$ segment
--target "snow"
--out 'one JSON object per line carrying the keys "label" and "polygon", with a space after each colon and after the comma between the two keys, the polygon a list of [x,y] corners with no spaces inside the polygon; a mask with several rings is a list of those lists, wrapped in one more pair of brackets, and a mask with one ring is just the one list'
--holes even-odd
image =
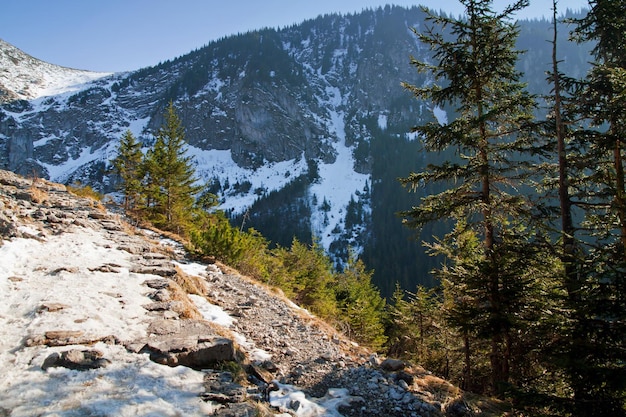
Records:
{"label": "snow", "polygon": [[380,113],[378,117],[378,125],[381,130],[386,130],[388,125],[388,117],[386,114],[382,113]]}
{"label": "snow", "polygon": [[85,146],[82,150],[80,155],[75,159],[69,159],[62,164],[56,165],[41,163],[46,169],[51,180],[55,182],[66,183],[69,177],[81,166],[96,160],[109,161],[108,154],[106,151],[106,147],[92,152],[91,148]]}
{"label": "snow", "polygon": [[33,99],[85,89],[85,84],[112,75],[112,73],[103,73],[72,69],[50,64],[33,58],[0,39],[0,68],[4,69],[0,73],[0,84],[10,91],[15,92],[20,99]]}
{"label": "snow", "polygon": [[[141,284],[151,276],[131,273],[132,255],[116,248],[116,244],[95,230],[79,228],[68,238],[68,234],[44,237],[38,240],[20,238],[4,242],[0,250],[0,367],[0,403],[2,408],[12,410],[12,417],[39,415],[58,416],[92,415],[127,416],[145,415],[172,416],[178,415],[201,416],[211,412],[210,406],[198,398],[203,389],[203,373],[183,367],[172,368],[151,362],[147,354],[130,354],[123,346],[98,343],[90,347],[98,350],[112,363],[104,368],[80,372],[61,368],[40,369],[43,362],[51,353],[69,349],[42,346],[24,347],[23,340],[54,330],[82,331],[86,337],[96,339],[112,335],[123,341],[133,340],[145,334],[147,328],[146,311],[142,306],[152,301],[146,296],[148,289]],[[100,272],[94,269],[107,263],[119,265],[118,273]],[[42,305],[60,302],[68,307],[54,312],[43,311]]]}
{"label": "snow", "polygon": [[[223,187],[228,182],[230,189],[225,190],[225,195],[219,196],[225,199],[219,207],[223,210],[233,210],[234,214],[242,213],[256,201],[259,197],[255,192],[260,189],[267,193],[283,188],[290,182],[307,171],[307,165],[304,156],[298,159],[272,163],[267,163],[256,169],[241,168],[233,161],[230,150],[203,150],[188,144],[187,149],[187,155],[192,156],[197,164],[196,174],[205,181],[217,179]],[[232,187],[237,183],[241,183],[249,181],[252,185],[247,193],[243,194],[235,193]]]}
{"label": "snow", "polygon": [[342,405],[348,407],[352,406],[350,400],[354,398],[349,395],[347,389],[329,389],[327,395],[321,398],[306,398],[303,392],[291,385],[281,384],[274,380],[274,384],[280,389],[270,392],[270,404],[273,406],[285,411],[289,410],[295,413],[299,417],[316,417],[320,416],[329,417],[339,417],[343,416],[338,412],[338,407]]}
{"label": "snow", "polygon": [[[132,273],[133,255],[123,250],[103,232],[89,228],[75,228],[72,232],[55,235],[42,235],[34,226],[22,225],[19,230],[39,238],[15,238],[0,245],[0,370],[0,410],[11,410],[11,417],[42,416],[71,417],[81,415],[118,416],[196,416],[211,415],[215,408],[201,399],[204,373],[183,366],[171,367],[152,362],[147,353],[132,353],[120,344],[111,345],[100,342],[90,346],[47,347],[38,345],[26,347],[24,341],[53,330],[80,331],[89,340],[98,340],[113,334],[119,341],[133,342],[145,336],[150,319],[142,306],[153,301],[147,296],[150,291],[143,283],[154,275]],[[271,404],[284,410],[288,409],[299,417],[324,416],[340,416],[337,408],[353,399],[345,389],[331,389],[324,398],[307,398],[301,390],[294,386],[276,383],[280,390],[271,393]],[[189,295],[206,319],[230,329],[237,343],[245,350],[252,361],[261,362],[273,359],[271,355],[235,331],[236,319],[202,296]],[[40,366],[51,353],[65,351],[71,348],[99,350],[110,363],[104,368],[80,371],[52,367],[44,371]],[[186,274],[207,277],[207,268],[204,264],[175,262]],[[97,269],[106,264],[115,266],[118,272],[102,272]],[[61,310],[47,311],[45,307],[54,303],[65,305]],[[169,239],[159,239],[163,246],[181,246]],[[159,238],[155,233],[149,233],[152,238]]]}
{"label": "snow", "polygon": [[319,181],[310,187],[310,193],[311,197],[315,196],[318,205],[322,204],[324,200],[329,203],[330,209],[327,213],[318,207],[313,209],[311,221],[315,232],[323,248],[328,249],[334,240],[333,230],[338,227],[343,230],[342,226],[345,214],[345,209],[356,192],[363,190],[370,177],[365,174],[360,174],[354,171],[354,160],[351,147],[347,147],[345,143],[345,130],[344,113],[338,109],[342,101],[341,93],[338,88],[327,87],[328,105],[330,112],[329,130],[335,134],[338,139],[333,145],[336,152],[336,158],[333,163],[325,164],[321,163],[318,168],[320,177]]}
{"label": "snow", "polygon": [[435,117],[440,125],[444,125],[448,124],[448,119],[446,111],[439,107],[440,106],[435,106],[433,109],[433,113]]}
{"label": "snow", "polygon": [[225,327],[229,327],[234,323],[234,319],[218,306],[210,303],[204,297],[192,294],[188,296],[194,303],[202,315],[204,319]]}

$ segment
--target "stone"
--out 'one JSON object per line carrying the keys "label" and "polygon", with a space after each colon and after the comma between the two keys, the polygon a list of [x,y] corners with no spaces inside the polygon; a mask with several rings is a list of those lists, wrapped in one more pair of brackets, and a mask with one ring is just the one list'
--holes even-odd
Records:
{"label": "stone", "polygon": [[227,338],[217,335],[209,323],[202,320],[192,320],[155,320],[149,327],[148,331],[152,336],[148,339],[145,348],[150,354],[150,358],[155,362],[172,366],[182,365],[197,369],[207,369],[219,362],[236,361],[236,353],[233,341]]}
{"label": "stone", "polygon": [[251,403],[243,402],[245,403],[227,404],[226,406],[215,411],[214,416],[221,417],[255,417],[259,416],[259,411],[257,405]]}
{"label": "stone", "polygon": [[84,350],[73,349],[60,353],[53,353],[46,358],[41,366],[44,371],[52,367],[62,367],[74,370],[85,370],[101,368],[110,364],[110,361],[102,357],[103,356],[102,352],[95,350]]}
{"label": "stone", "polygon": [[139,265],[132,268],[131,272],[135,273],[155,275],[165,277],[171,277],[176,275],[177,271],[173,266],[157,265],[154,266],[150,265]]}
{"label": "stone", "polygon": [[44,335],[47,340],[52,341],[68,341],[82,337],[84,333],[83,331],[54,330],[56,331],[47,331]]}
{"label": "stone", "polygon": [[248,367],[248,373],[255,378],[262,382],[266,384],[270,384],[272,380],[275,379],[272,373],[268,370],[261,366],[253,365],[253,364]]}
{"label": "stone", "polygon": [[144,284],[150,288],[157,290],[167,289],[169,287],[170,283],[171,282],[167,279],[160,279],[156,278],[158,279],[150,279],[143,282],[143,286]]}
{"label": "stone", "polygon": [[247,397],[245,388],[239,384],[235,383],[232,374],[229,372],[221,372],[213,371],[207,373],[204,377],[204,387],[206,392],[202,394],[202,398],[206,401],[214,401],[221,404],[232,403],[240,403],[245,401]]}
{"label": "stone", "polygon": [[46,303],[42,304],[39,310],[41,311],[56,312],[62,310],[66,308],[69,308],[69,306],[61,303]]}
{"label": "stone", "polygon": [[93,211],[89,213],[88,217],[93,218],[91,219],[101,220],[108,219],[109,217],[109,215],[105,212],[97,211]]}
{"label": "stone", "polygon": [[403,382],[408,385],[412,385],[414,383],[415,377],[412,375],[404,371],[401,371],[396,374],[396,379],[399,383]]}
{"label": "stone", "polygon": [[383,370],[393,372],[399,371],[405,368],[406,366],[405,362],[397,359],[388,358],[381,362],[380,366]]}

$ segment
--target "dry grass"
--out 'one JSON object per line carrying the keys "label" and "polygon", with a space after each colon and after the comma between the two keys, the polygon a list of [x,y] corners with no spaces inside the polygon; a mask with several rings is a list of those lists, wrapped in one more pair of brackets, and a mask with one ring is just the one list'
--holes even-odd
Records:
{"label": "dry grass", "polygon": [[171,281],[168,289],[170,296],[171,301],[174,301],[180,304],[176,307],[172,309],[177,312],[181,318],[190,319],[203,319],[203,317],[195,305],[189,298],[186,291],[177,283],[175,281]]}
{"label": "dry grass", "polygon": [[205,296],[208,292],[203,278],[196,276],[187,274],[181,269],[177,266],[174,266],[177,272],[173,279],[187,294],[193,294],[203,296]]}
{"label": "dry grass", "polygon": [[34,179],[32,184],[27,191],[29,195],[32,202],[38,204],[42,204],[49,201],[49,196],[47,192],[38,186],[40,181]]}

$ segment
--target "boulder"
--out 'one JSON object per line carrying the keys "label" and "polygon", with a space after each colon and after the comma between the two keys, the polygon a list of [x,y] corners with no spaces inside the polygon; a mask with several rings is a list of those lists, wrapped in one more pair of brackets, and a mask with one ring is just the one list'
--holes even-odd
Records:
{"label": "boulder", "polygon": [[236,353],[233,341],[217,334],[207,321],[195,320],[157,320],[150,325],[148,331],[151,335],[146,344],[144,349],[150,353],[150,358],[155,362],[171,366],[183,365],[195,369],[209,369],[217,363],[236,360]]}
{"label": "boulder", "polygon": [[67,351],[59,353],[53,353],[47,357],[42,365],[42,369],[46,370],[52,367],[62,367],[74,370],[84,370],[95,369],[107,366],[111,362],[101,356],[103,356],[102,352],[95,350],[84,350],[72,349]]}
{"label": "boulder", "polygon": [[380,365],[381,368],[386,371],[395,372],[399,371],[405,368],[406,365],[404,361],[396,359],[388,358],[387,357]]}

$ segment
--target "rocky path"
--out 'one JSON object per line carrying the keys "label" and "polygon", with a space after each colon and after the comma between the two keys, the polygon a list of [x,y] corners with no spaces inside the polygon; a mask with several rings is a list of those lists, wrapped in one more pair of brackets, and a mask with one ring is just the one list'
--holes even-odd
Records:
{"label": "rocky path", "polygon": [[[73,266],[71,260],[66,259],[46,274],[61,274],[69,280],[73,275],[122,280],[104,297],[120,315],[133,311],[133,325],[122,331],[114,326],[62,329],[44,326],[43,314],[53,318],[72,311],[72,305],[36,299],[37,319],[18,321],[28,328],[28,334],[22,340],[7,338],[3,347],[6,358],[37,348],[43,349],[30,354],[43,358],[40,373],[59,367],[83,370],[108,366],[112,359],[95,348],[104,344],[123,347],[127,355],[149,356],[155,366],[184,367],[197,370],[204,382],[198,395],[206,405],[197,415],[282,415],[407,416],[472,415],[459,390],[416,366],[410,367],[397,360],[380,358],[345,338],[336,331],[282,297],[279,292],[261,285],[222,265],[204,265],[188,259],[179,245],[152,233],[138,231],[91,200],[73,196],[61,185],[24,179],[0,170],[0,235],[5,242],[19,237],[51,242],[54,237],[88,231],[93,234],[92,243],[108,254]],[[13,277],[7,285],[25,284],[28,277]],[[141,302],[127,296],[124,291],[141,291]],[[228,321],[212,320],[211,311]],[[84,315],[70,323],[82,323],[88,320]],[[11,415],[9,409],[0,407],[0,415]],[[101,289],[94,297],[103,298]]]}

